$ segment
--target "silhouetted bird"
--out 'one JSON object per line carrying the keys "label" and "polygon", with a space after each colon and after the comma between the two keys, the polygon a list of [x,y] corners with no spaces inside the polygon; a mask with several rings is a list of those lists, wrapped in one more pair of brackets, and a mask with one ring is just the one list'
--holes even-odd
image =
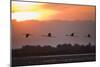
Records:
{"label": "silhouetted bird", "polygon": [[71,35],[73,38],[74,34],[75,33],[71,33],[70,37]]}
{"label": "silhouetted bird", "polygon": [[27,33],[26,35],[25,33],[25,38],[27,38],[31,35]]}
{"label": "silhouetted bird", "polygon": [[70,35],[65,35],[67,36],[71,36],[72,37],[76,36],[75,33],[71,33]]}
{"label": "silhouetted bird", "polygon": [[89,34],[85,35],[84,37],[88,38],[92,38],[93,37]]}
{"label": "silhouetted bird", "polygon": [[48,33],[48,37],[51,37],[52,36],[51,33]]}
{"label": "silhouetted bird", "polygon": [[86,36],[89,38],[92,36],[89,34]]}
{"label": "silhouetted bird", "polygon": [[43,35],[41,36],[48,37],[53,37],[56,38],[53,36],[51,35],[53,34],[49,33],[47,35]]}

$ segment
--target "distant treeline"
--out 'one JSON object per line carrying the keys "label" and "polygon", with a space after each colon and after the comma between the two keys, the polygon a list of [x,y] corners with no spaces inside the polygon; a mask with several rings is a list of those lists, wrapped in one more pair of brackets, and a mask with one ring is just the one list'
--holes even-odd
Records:
{"label": "distant treeline", "polygon": [[17,49],[12,49],[12,56],[15,57],[21,57],[34,56],[38,56],[51,55],[59,55],[64,54],[62,55],[67,54],[75,54],[88,53],[95,53],[96,49],[96,46],[95,45],[91,45],[91,43],[87,44],[89,45],[85,45],[73,44],[75,45],[69,44],[58,44],[57,47],[53,47],[48,45],[49,46],[44,46],[42,47],[38,45],[39,46],[32,46],[28,45],[21,47],[23,48]]}

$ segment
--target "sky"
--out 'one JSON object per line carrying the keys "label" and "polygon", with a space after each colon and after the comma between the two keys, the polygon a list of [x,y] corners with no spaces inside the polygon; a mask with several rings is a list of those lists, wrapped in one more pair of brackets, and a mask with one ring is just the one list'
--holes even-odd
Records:
{"label": "sky", "polygon": [[92,6],[85,6],[71,5],[67,5],[61,4],[63,5],[55,4],[40,3],[24,2],[12,2],[12,18],[15,19],[20,20],[18,21],[22,20],[26,20],[30,19],[37,20],[59,20],[57,19],[62,20],[71,20],[69,21],[76,20],[91,20],[95,21],[95,10],[96,8]]}
{"label": "sky", "polygon": [[[69,43],[76,44],[74,43],[84,44],[88,44],[90,42],[95,45],[95,37],[96,15],[96,7],[94,6],[78,5],[66,4],[62,4],[44,3],[26,2],[19,2],[13,1],[12,4],[12,44],[13,48],[21,47],[25,45],[39,45],[43,46],[46,45],[50,45],[55,47],[58,44],[65,43]],[[71,33],[73,32],[77,35],[79,35],[79,37],[72,38],[70,37],[66,37],[65,34],[69,34]],[[40,35],[46,35],[50,32],[57,38],[53,38],[43,37]],[[24,34],[28,33],[32,35],[30,37],[26,39],[24,35],[26,35]],[[86,38],[86,36],[88,33],[92,35],[92,39]]]}

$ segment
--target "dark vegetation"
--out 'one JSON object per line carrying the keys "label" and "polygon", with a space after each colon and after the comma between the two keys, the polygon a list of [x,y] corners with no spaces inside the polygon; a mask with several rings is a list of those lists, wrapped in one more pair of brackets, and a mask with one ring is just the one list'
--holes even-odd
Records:
{"label": "dark vegetation", "polygon": [[39,46],[32,46],[28,45],[21,47],[23,48],[17,49],[12,49],[12,56],[15,57],[21,57],[34,56],[43,56],[47,55],[45,56],[50,55],[61,55],[74,54],[88,53],[95,53],[95,50],[96,46],[95,45],[91,45],[91,43],[90,43],[86,45],[73,44],[75,45],[69,44],[60,44],[55,47],[50,46],[48,45],[49,46],[44,46],[42,47],[38,45]]}

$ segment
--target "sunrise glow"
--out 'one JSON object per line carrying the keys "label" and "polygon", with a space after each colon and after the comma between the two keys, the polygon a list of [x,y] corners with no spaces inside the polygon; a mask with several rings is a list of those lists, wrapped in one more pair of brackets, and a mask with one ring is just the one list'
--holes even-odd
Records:
{"label": "sunrise glow", "polygon": [[71,21],[90,21],[90,20],[94,21],[96,20],[95,17],[95,13],[96,15],[95,10],[96,8],[92,6],[81,6],[75,5],[65,4],[67,5],[63,4],[62,5],[60,4],[47,3],[43,3],[27,2],[17,2],[13,1],[12,4],[12,19],[16,19],[18,21],[32,20],[36,20],[43,21],[41,20],[45,21],[44,20],[50,21],[48,20],[61,20],[62,22],[62,20],[66,21],[64,20]]}
{"label": "sunrise glow", "polygon": [[56,11],[48,9],[41,8],[43,7],[41,6],[45,4],[37,3],[33,3],[27,2],[29,3],[23,2],[12,2],[12,19],[16,19],[18,21],[31,20],[42,20],[49,19],[49,17],[57,13],[56,12]]}

